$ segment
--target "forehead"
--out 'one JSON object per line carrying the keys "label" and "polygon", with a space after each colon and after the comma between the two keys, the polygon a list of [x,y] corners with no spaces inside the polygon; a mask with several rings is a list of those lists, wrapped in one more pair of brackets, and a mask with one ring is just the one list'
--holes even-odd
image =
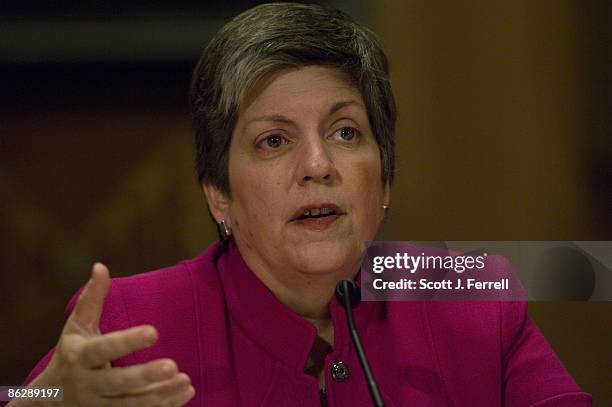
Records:
{"label": "forehead", "polygon": [[300,68],[284,70],[270,74],[256,84],[243,100],[240,112],[242,118],[274,111],[288,111],[297,110],[305,113],[309,110],[317,111],[321,109],[326,109],[340,101],[354,100],[359,105],[364,106],[363,99],[360,92],[354,85],[347,74],[336,68],[320,66],[308,66]]}

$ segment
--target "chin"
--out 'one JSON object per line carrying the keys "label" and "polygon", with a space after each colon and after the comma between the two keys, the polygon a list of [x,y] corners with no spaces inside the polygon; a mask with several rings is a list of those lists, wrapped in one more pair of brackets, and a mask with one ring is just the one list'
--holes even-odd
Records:
{"label": "chin", "polygon": [[322,241],[305,244],[301,247],[296,249],[294,253],[294,260],[300,270],[305,273],[312,274],[321,274],[335,272],[342,270],[351,273],[355,272],[362,255],[359,245],[349,242],[342,242],[334,243],[327,241]]}

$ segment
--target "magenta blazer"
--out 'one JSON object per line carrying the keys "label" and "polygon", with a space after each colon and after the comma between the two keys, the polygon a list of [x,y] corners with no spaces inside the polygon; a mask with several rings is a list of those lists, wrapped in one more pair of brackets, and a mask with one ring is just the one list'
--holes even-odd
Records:
{"label": "magenta blazer", "polygon": [[[197,393],[188,406],[321,406],[318,379],[303,372],[316,334],[316,328],[278,301],[269,289],[251,272],[233,242],[225,252],[219,243],[214,243],[200,256],[171,267],[129,277],[113,279],[101,321],[101,332],[108,332],[142,324],[152,324],[159,330],[159,341],[153,346],[116,361],[113,365],[120,366],[141,363],[158,358],[172,358],[191,379]],[[591,406],[591,396],[580,390],[526,313],[526,302],[364,302],[355,309],[355,320],[372,370],[376,378],[386,406],[539,406]],[[344,311],[334,299],[329,307],[334,328],[334,349],[326,358],[325,377],[328,406],[372,406],[363,374],[348,332]],[[331,366],[340,360],[348,367],[348,376],[341,382],[332,377]],[[38,364],[27,378],[28,383],[45,367],[51,355],[51,351]],[[75,305],[76,295],[67,308],[68,314]]]}

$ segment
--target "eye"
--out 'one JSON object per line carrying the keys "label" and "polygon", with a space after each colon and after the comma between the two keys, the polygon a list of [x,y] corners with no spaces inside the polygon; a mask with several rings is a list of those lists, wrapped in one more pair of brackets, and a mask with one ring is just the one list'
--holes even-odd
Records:
{"label": "eye", "polygon": [[276,149],[277,148],[281,146],[283,142],[283,138],[279,135],[272,135],[270,136],[269,136],[264,139],[265,143],[268,147]]}
{"label": "eye", "polygon": [[338,140],[344,142],[350,143],[354,143],[358,141],[361,134],[358,130],[352,127],[342,127],[334,133],[334,137]]}
{"label": "eye", "polygon": [[280,134],[271,134],[266,136],[258,141],[256,145],[257,149],[261,150],[266,151],[278,150],[283,144],[287,144],[288,140]]}

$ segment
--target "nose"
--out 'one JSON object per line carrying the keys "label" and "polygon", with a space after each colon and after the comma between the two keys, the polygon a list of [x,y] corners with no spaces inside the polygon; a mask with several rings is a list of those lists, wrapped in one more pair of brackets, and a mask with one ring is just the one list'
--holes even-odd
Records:
{"label": "nose", "polygon": [[298,185],[303,186],[310,182],[321,183],[327,183],[332,182],[336,172],[332,157],[324,140],[317,136],[304,141],[300,149],[301,154],[299,154],[296,175]]}

